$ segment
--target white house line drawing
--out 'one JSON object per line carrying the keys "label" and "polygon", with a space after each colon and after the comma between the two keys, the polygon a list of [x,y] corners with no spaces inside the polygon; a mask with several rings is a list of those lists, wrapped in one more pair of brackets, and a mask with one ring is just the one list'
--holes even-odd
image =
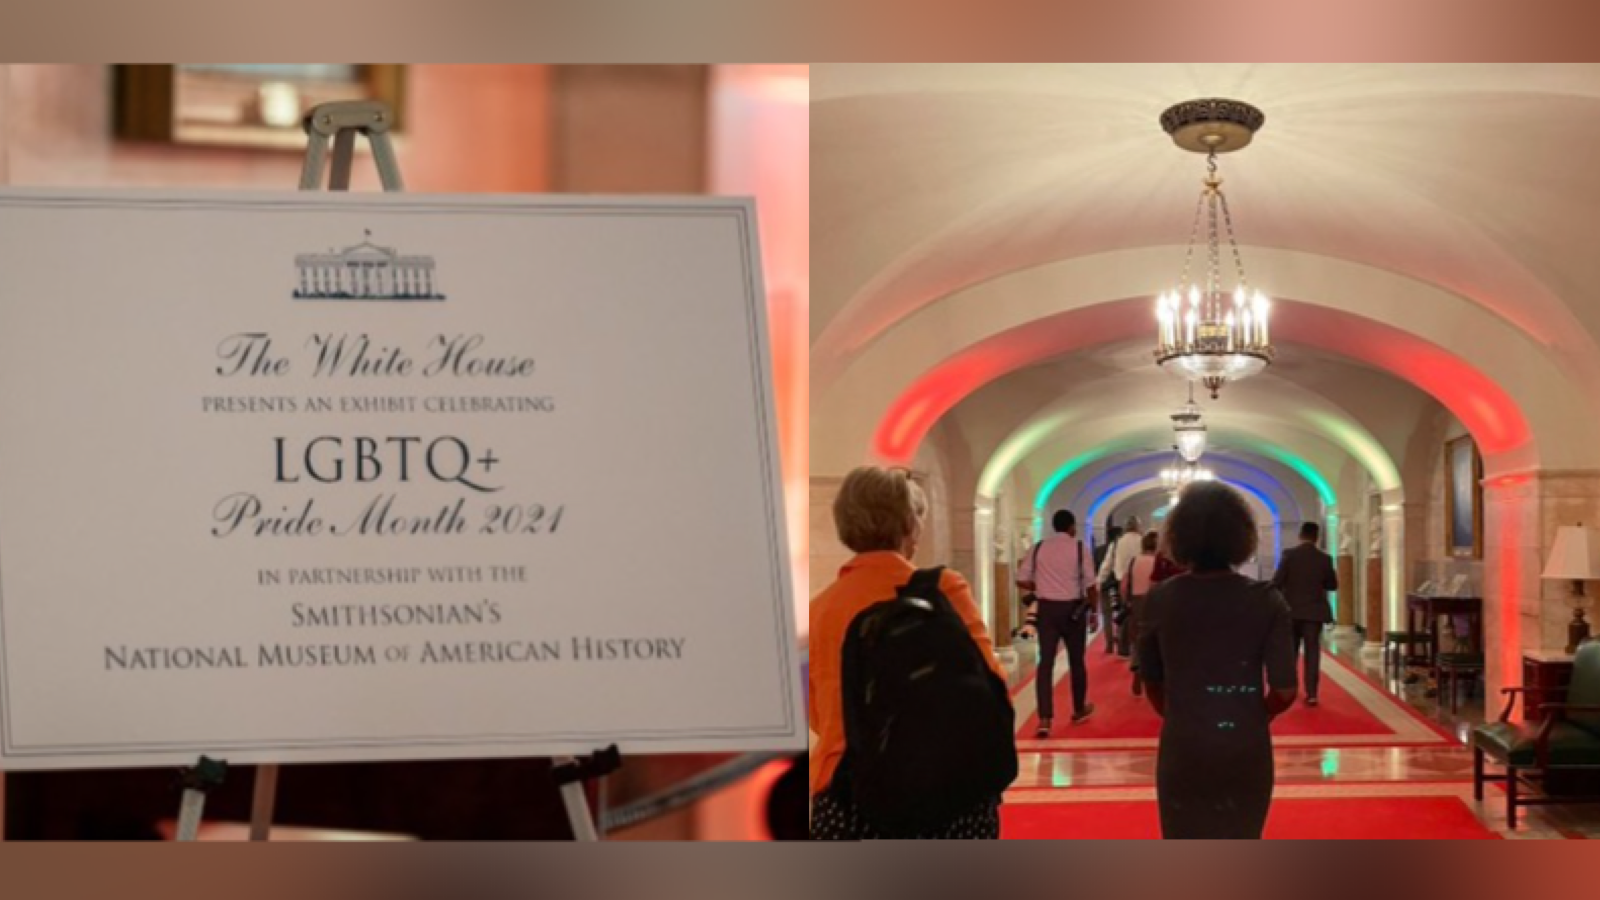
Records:
{"label": "white house line drawing", "polygon": [[297,255],[295,261],[299,278],[293,295],[296,299],[317,300],[360,300],[437,301],[445,299],[434,284],[435,260],[429,255],[402,255],[395,248],[379,246],[371,241],[371,230],[366,230],[364,242],[339,250]]}

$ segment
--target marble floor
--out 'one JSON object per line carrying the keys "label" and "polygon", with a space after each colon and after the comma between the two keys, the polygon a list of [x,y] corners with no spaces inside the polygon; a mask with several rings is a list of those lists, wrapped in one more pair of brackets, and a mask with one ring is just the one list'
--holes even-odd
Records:
{"label": "marble floor", "polygon": [[[1381,687],[1385,693],[1411,707],[1455,739],[1430,746],[1367,746],[1331,748],[1284,746],[1277,750],[1279,797],[1453,796],[1461,799],[1491,831],[1511,839],[1600,838],[1600,805],[1538,808],[1523,811],[1524,821],[1514,833],[1506,827],[1502,792],[1492,786],[1485,803],[1472,800],[1472,757],[1466,745],[1472,726],[1484,721],[1484,703],[1480,696],[1466,697],[1452,714],[1419,679],[1408,685],[1402,676],[1386,676],[1378,659],[1362,650],[1359,635],[1333,638],[1328,650]],[[1156,751],[1146,748],[1079,752],[1047,746],[1029,750],[1030,742],[1022,741],[1019,776],[1007,802],[1030,803],[1154,799]],[[1026,641],[1016,645],[1017,663],[1012,678],[1015,687],[1031,678],[1038,648]],[[1091,654],[1104,652],[1099,645],[1091,645]]]}

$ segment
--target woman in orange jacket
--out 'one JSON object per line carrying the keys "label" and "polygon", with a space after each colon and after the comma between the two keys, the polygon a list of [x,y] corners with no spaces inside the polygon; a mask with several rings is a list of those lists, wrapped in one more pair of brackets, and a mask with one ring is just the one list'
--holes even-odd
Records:
{"label": "woman in orange jacket", "polygon": [[[841,568],[838,579],[811,601],[811,658],[809,706],[810,727],[818,738],[810,753],[810,787],[813,800],[813,837],[820,839],[866,839],[880,837],[856,813],[846,793],[828,790],[846,750],[841,670],[843,647],[852,621],[867,608],[895,596],[898,589],[908,583],[917,567],[912,564],[928,507],[924,493],[906,470],[862,467],[847,476],[834,503],[834,518],[840,541],[856,555]],[[966,580],[951,570],[944,571],[939,587],[962,619],[993,671],[1004,679],[988,633]],[[994,837],[998,835],[998,796],[936,835],[896,835],[892,837]]]}

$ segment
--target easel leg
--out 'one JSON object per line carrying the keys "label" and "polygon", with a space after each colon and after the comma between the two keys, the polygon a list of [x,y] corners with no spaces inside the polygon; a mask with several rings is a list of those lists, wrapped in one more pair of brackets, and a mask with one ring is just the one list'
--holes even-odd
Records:
{"label": "easel leg", "polygon": [[227,770],[227,764],[202,756],[194,767],[179,772],[180,784],[183,790],[177,829],[176,840],[180,842],[193,842],[197,840],[208,792],[224,782]]}
{"label": "easel leg", "polygon": [[582,780],[561,785],[561,792],[572,832],[575,840],[581,842],[598,842],[599,839]]}
{"label": "easel leg", "polygon": [[585,784],[591,780],[603,785],[603,779],[621,767],[621,756],[615,744],[586,758],[562,758],[554,760],[551,774],[560,791],[574,840],[582,842],[598,842],[600,838],[585,790]]}
{"label": "easel leg", "polygon": [[337,192],[349,190],[356,133],[355,130],[345,129],[339,131],[334,138],[334,144],[330,175],[329,190]]}
{"label": "easel leg", "polygon": [[176,842],[193,842],[197,840],[198,831],[204,815],[205,795],[202,791],[186,788],[183,792],[177,828]]}
{"label": "easel leg", "polygon": [[270,842],[279,772],[279,766],[275,764],[263,764],[256,767],[250,827],[250,842]]}

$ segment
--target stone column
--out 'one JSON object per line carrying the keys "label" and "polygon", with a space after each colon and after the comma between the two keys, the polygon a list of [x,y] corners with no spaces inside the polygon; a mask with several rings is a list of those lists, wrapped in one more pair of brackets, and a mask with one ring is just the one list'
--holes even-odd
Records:
{"label": "stone column", "polygon": [[1538,647],[1540,630],[1540,573],[1542,566],[1539,490],[1539,477],[1533,473],[1485,479],[1483,492],[1485,540],[1483,588],[1486,675],[1485,680],[1486,697],[1497,698],[1502,688],[1519,684],[1521,651]]}
{"label": "stone column", "polygon": [[1337,629],[1340,633],[1349,634],[1354,632],[1357,597],[1355,577],[1356,570],[1354,557],[1348,554],[1339,556],[1336,563],[1339,586],[1338,592],[1339,600],[1337,614]]}
{"label": "stone column", "polygon": [[952,561],[957,546],[964,546],[971,564],[967,569],[956,568],[968,576],[973,586],[974,598],[992,635],[998,618],[997,608],[1001,595],[995,576],[996,564],[1000,562],[993,550],[995,528],[995,498],[979,496],[972,507],[963,507],[970,528],[965,539],[957,534],[964,529],[963,524],[955,518],[961,514],[953,511],[951,525]]}
{"label": "stone column", "polygon": [[[997,656],[1002,663],[1008,670],[1014,668],[1016,660],[1011,634],[1017,624],[1013,619],[1013,613],[1009,590],[997,589],[995,593],[996,600],[992,607],[994,617],[992,625],[992,634]],[[997,561],[992,567],[993,583],[998,586],[1009,585],[1012,577],[1011,567],[1003,561]]]}
{"label": "stone column", "polygon": [[[994,519],[991,509],[988,515],[983,515],[977,506],[957,500],[949,505],[949,559],[935,560],[933,564],[943,564],[953,568],[971,581],[992,576],[987,570],[996,562],[993,552],[993,537]],[[978,534],[980,527],[984,533]]]}
{"label": "stone column", "polygon": [[1383,492],[1381,509],[1383,533],[1382,556],[1383,560],[1382,573],[1384,616],[1383,630],[1403,630],[1406,619],[1406,599],[1407,577],[1406,573],[1407,523],[1404,504],[1399,489]]}
{"label": "stone column", "polygon": [[1381,650],[1384,634],[1383,562],[1381,557],[1370,557],[1365,560],[1366,585],[1365,608],[1366,620],[1368,624],[1364,652],[1373,653]]}
{"label": "stone column", "polygon": [[1442,548],[1430,546],[1430,539],[1428,522],[1429,514],[1429,503],[1425,501],[1416,501],[1403,503],[1403,513],[1406,524],[1405,554],[1403,571],[1406,576],[1406,588],[1414,587],[1416,582],[1426,577],[1418,573],[1418,564],[1425,560],[1437,558]]}

